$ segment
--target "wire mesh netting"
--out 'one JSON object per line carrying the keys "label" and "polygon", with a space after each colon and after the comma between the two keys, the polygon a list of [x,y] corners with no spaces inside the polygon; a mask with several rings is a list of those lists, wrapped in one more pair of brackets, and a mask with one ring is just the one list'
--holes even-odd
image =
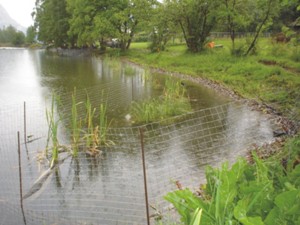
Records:
{"label": "wire mesh netting", "polygon": [[[0,114],[1,125],[0,134],[1,138],[0,149],[0,181],[1,185],[0,200],[0,224],[147,224],[142,154],[144,148],[151,222],[153,223],[159,211],[165,218],[177,219],[170,209],[169,203],[164,200],[163,196],[170,191],[175,190],[177,180],[185,187],[196,189],[204,179],[205,165],[219,166],[221,162],[227,161],[232,162],[239,156],[243,156],[252,146],[274,141],[272,130],[276,129],[275,121],[255,111],[251,111],[246,105],[235,103],[228,103],[182,115],[158,122],[137,126],[125,121],[118,123],[112,122],[107,132],[106,138],[110,144],[104,145],[99,149],[100,153],[96,155],[89,155],[82,148],[76,157],[70,153],[71,146],[70,115],[72,108],[72,94],[60,96],[60,104],[55,106],[56,115],[59,119],[58,135],[60,144],[58,162],[50,168],[51,154],[46,149],[49,144],[49,125],[45,111],[51,107],[50,101],[44,101],[33,100],[23,105],[6,105],[1,107]],[[124,91],[123,87],[115,88],[113,92],[108,88],[99,90],[95,87],[84,91],[78,90],[76,97],[80,102],[89,93],[93,105],[104,103],[108,105],[108,118],[112,111],[117,112],[121,110],[122,98],[119,102],[111,99],[120,97]],[[78,114],[84,117],[85,109],[79,103]],[[19,162],[18,147],[21,153]]]}

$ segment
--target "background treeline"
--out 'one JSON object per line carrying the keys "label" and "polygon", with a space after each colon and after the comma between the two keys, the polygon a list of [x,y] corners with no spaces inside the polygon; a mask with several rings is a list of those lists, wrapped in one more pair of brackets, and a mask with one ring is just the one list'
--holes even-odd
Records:
{"label": "background treeline", "polygon": [[26,35],[21,31],[17,30],[15,27],[11,26],[8,26],[1,29],[0,30],[0,46],[14,46],[19,47],[29,45],[34,43],[37,41],[36,38],[36,32],[34,27],[32,26],[27,29]]}
{"label": "background treeline", "polygon": [[[172,37],[181,35],[190,51],[195,52],[202,51],[212,31],[229,32],[232,44],[232,52],[241,52],[246,55],[254,51],[259,35],[266,31],[275,33],[283,31],[287,33],[293,23],[300,15],[299,0],[216,0],[212,1],[202,0],[167,0],[161,1],[151,0],[37,0],[35,9],[32,15],[35,21],[35,29],[38,39],[44,43],[56,47],[98,47],[104,50],[106,46],[111,46],[112,39],[118,39],[117,46],[124,50],[128,49],[131,43],[138,34],[152,43],[150,47],[153,51],[164,49],[166,44]],[[245,47],[235,46],[236,32],[249,32],[254,33]]]}
{"label": "background treeline", "polygon": [[0,43],[4,45],[6,44],[7,45],[20,46],[24,44],[25,42],[25,34],[21,31],[17,31],[13,26],[9,26],[7,27],[2,28],[4,29],[0,29]]}

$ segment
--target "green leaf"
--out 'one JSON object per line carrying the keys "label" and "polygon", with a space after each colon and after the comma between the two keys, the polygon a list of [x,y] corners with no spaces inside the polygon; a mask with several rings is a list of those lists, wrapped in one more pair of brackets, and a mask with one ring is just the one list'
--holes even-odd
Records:
{"label": "green leaf", "polygon": [[236,219],[240,222],[245,225],[264,225],[264,224],[261,217],[248,217],[247,214],[250,203],[250,199],[246,199],[246,198],[239,201],[234,209],[234,215]]}
{"label": "green leaf", "polygon": [[280,211],[278,207],[276,207],[272,209],[269,213],[264,222],[265,222],[266,225],[274,225],[279,223],[277,222],[281,220],[280,218],[281,216]]}
{"label": "green leaf", "polygon": [[300,189],[297,190],[287,191],[280,194],[275,198],[275,203],[277,207],[288,215],[296,215],[294,214],[300,215]]}
{"label": "green leaf", "polygon": [[192,219],[191,224],[192,225],[200,225],[202,214],[202,209],[198,208],[197,208]]}

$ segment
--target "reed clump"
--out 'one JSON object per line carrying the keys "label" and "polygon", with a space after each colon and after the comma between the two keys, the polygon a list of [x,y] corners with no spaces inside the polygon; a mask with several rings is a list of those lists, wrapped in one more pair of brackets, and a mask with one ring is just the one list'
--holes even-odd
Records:
{"label": "reed clump", "polygon": [[58,163],[58,156],[60,144],[59,145],[58,134],[58,130],[60,119],[61,118],[57,118],[55,111],[55,102],[59,100],[58,96],[53,93],[52,95],[51,104],[50,110],[46,109],[46,115],[48,126],[48,135],[46,149],[46,155],[48,155],[48,153],[50,141],[52,142],[51,153],[51,158],[50,167],[52,167],[56,164]]}
{"label": "reed clump", "polygon": [[[63,153],[67,151],[74,157],[78,157],[79,152],[83,152],[90,156],[98,156],[101,152],[101,147],[111,145],[114,143],[107,138],[110,123],[107,117],[107,103],[101,103],[98,108],[93,106],[88,94],[86,92],[86,97],[84,101],[78,101],[76,97],[76,88],[74,88],[71,99],[72,103],[70,111],[70,118],[66,119],[70,121],[68,127],[70,138],[70,147],[60,145],[59,140],[59,127],[61,120],[67,118],[61,118],[55,109],[56,104],[58,104],[59,96],[54,94],[52,96],[52,100],[50,109],[46,109],[46,114],[48,125],[48,135],[45,155],[51,155],[51,167],[58,163],[60,150],[63,149]],[[82,108],[84,106],[84,113],[80,113]],[[49,149],[52,153],[48,153]]]}
{"label": "reed clump", "polygon": [[[98,156],[101,152],[101,147],[113,144],[113,142],[108,140],[107,137],[108,131],[110,124],[107,117],[107,104],[101,103],[98,109],[93,106],[88,94],[86,92],[86,98],[85,102],[77,102],[75,98],[76,94],[74,89],[72,100],[72,120],[70,130],[71,128],[72,140],[72,150],[75,157],[78,155],[78,152],[81,148],[88,156]],[[78,110],[77,106],[80,104],[84,104],[85,108],[85,116],[78,116]]]}
{"label": "reed clump", "polygon": [[166,119],[172,117],[184,114],[191,111],[191,107],[189,99],[186,95],[186,91],[184,86],[178,81],[175,81],[171,79],[167,79],[165,82],[165,87],[163,93],[163,95],[158,98],[151,99],[148,101],[142,102],[140,103],[134,102],[131,108],[131,112],[133,119],[136,123],[146,123],[158,121]]}

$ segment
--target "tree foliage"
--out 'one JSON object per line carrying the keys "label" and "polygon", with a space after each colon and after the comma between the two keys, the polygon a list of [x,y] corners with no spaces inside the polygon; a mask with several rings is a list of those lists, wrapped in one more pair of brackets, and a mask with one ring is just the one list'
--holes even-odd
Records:
{"label": "tree foliage", "polygon": [[72,16],[70,20],[70,25],[69,36],[76,39],[79,46],[83,46],[85,45],[90,46],[94,44],[98,41],[103,47],[106,41],[112,38],[118,38],[121,49],[125,50],[129,48],[131,42],[138,24],[143,20],[147,20],[152,7],[155,1],[143,0],[127,0],[119,1],[121,0],[99,1],[77,0],[74,1],[68,0],[68,11]]}
{"label": "tree foliage", "polygon": [[211,31],[217,23],[218,19],[219,0],[214,1],[198,0],[167,0],[166,3],[169,9],[168,13],[173,20],[179,25],[181,29],[188,48],[191,52],[197,52],[201,51],[204,47],[206,43],[208,37]]}
{"label": "tree foliage", "polygon": [[26,35],[26,43],[29,44],[33,44],[35,42],[36,38],[36,31],[34,27],[35,26],[31,26],[27,28]]}
{"label": "tree foliage", "polygon": [[151,43],[150,43],[149,47],[152,52],[157,52],[165,50],[165,47],[167,43],[171,38],[171,37],[177,35],[175,34],[180,33],[180,30],[173,19],[169,14],[168,12],[169,8],[166,4],[160,4],[154,8],[149,21],[147,25]]}
{"label": "tree foliage", "polygon": [[68,21],[69,19],[69,15],[66,10],[66,0],[36,0],[36,6],[35,11],[33,15],[35,19],[35,27],[37,28],[38,38],[41,42],[42,41],[47,44],[56,46],[56,47],[60,46],[61,47],[67,45],[68,41],[69,41],[67,33],[69,29],[69,25]]}
{"label": "tree foliage", "polygon": [[25,42],[25,35],[23,32],[19,31],[15,28],[12,26],[8,26],[8,27],[1,29],[0,30],[0,43],[9,45],[18,46],[22,46]]}
{"label": "tree foliage", "polygon": [[[188,48],[192,52],[198,52],[202,51],[209,40],[211,31],[226,31],[230,33],[233,53],[242,52],[242,55],[247,55],[255,52],[256,43],[261,33],[266,30],[275,29],[271,25],[280,20],[286,25],[299,15],[297,8],[300,4],[295,0],[217,0],[213,1],[201,0],[166,0],[164,1],[150,0],[41,0],[36,0],[36,7],[33,15],[35,19],[35,27],[37,31],[39,40],[47,44],[51,44],[55,46],[88,47],[100,47],[104,49],[112,39],[118,39],[118,45],[123,51],[129,48],[136,32],[143,32],[148,34],[151,39],[152,43],[150,47],[152,51],[163,50],[165,45],[172,35],[176,33],[180,30]],[[243,46],[243,50],[236,49],[235,43],[236,33],[241,31],[254,33],[251,40]],[[288,14],[286,7],[293,12]]]}

